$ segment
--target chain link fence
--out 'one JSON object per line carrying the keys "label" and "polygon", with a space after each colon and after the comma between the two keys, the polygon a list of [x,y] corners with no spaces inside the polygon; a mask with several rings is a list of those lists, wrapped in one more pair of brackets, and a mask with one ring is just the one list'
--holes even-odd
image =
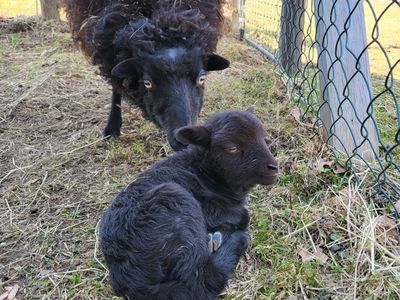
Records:
{"label": "chain link fence", "polygon": [[396,0],[344,0],[338,1],[316,0],[241,0],[241,35],[246,41],[259,50],[268,58],[276,62],[287,81],[292,99],[296,102],[300,110],[302,120],[312,120],[315,130],[319,132],[339,162],[352,169],[354,174],[367,173],[374,179],[374,199],[384,199],[387,206],[399,219],[399,212],[395,204],[400,202],[400,111],[399,107],[400,87],[400,2]]}
{"label": "chain link fence", "polygon": [[0,0],[0,17],[7,18],[5,17],[32,16],[39,16],[41,13],[40,0]]}

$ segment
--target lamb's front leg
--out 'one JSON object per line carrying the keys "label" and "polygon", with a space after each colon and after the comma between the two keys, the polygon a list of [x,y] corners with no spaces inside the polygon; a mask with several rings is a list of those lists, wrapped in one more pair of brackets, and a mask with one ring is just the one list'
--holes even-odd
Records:
{"label": "lamb's front leg", "polygon": [[208,290],[217,295],[222,291],[227,282],[231,277],[234,270],[240,258],[244,253],[249,244],[250,240],[249,235],[243,231],[236,231],[226,238],[226,239],[217,250],[211,254],[209,259],[205,266],[202,274],[204,277],[202,280]]}

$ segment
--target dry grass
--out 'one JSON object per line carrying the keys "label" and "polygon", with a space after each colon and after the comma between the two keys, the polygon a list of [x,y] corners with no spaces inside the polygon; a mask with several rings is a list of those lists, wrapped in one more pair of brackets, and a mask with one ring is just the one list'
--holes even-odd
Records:
{"label": "dry grass", "polygon": [[40,0],[0,0],[0,17],[5,17],[28,16],[36,16],[41,14]]}
{"label": "dry grass", "polygon": [[[72,47],[69,35],[62,26],[51,24],[34,25],[33,31],[2,34],[0,38],[0,134],[0,271],[0,295],[8,287],[18,283],[17,299],[108,299],[112,298],[102,257],[96,245],[96,227],[102,211],[122,187],[132,180],[137,173],[170,152],[164,137],[155,127],[142,119],[138,111],[124,107],[123,135],[118,141],[106,142],[101,139],[101,131],[107,116],[110,93],[107,85]],[[219,110],[254,106],[273,142],[272,148],[280,163],[282,173],[278,184],[269,188],[256,187],[250,198],[252,247],[241,262],[225,294],[226,299],[399,299],[400,236],[393,230],[394,222],[383,208],[378,211],[369,195],[369,182],[359,187],[354,185],[351,174],[337,174],[328,153],[307,124],[298,124],[291,114],[295,106],[288,100],[287,90],[272,67],[250,48],[234,39],[222,39],[219,52],[232,60],[232,67],[220,73],[208,75],[206,102],[201,118]],[[312,257],[299,257],[306,250]]]}
{"label": "dry grass", "polygon": [[[253,236],[256,241],[268,232],[273,238],[263,237],[271,244],[264,244],[260,247],[256,246],[253,250],[256,255],[247,257],[249,261],[243,261],[241,265],[238,280],[230,285],[244,291],[228,299],[396,299],[400,298],[399,271],[400,253],[398,233],[389,224],[393,224],[377,214],[356,186],[351,186],[341,191],[327,190],[327,199],[318,205],[311,203],[297,207],[298,214],[289,214],[297,219],[297,226],[293,227],[296,220],[291,220],[275,207],[268,208],[269,212],[263,218],[258,211],[252,218],[260,220],[253,225]],[[311,254],[302,260],[297,257],[304,249]]]}

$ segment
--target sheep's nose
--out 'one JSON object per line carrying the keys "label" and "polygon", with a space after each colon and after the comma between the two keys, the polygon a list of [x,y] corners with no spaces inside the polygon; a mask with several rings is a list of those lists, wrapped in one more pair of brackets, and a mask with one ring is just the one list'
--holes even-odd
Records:
{"label": "sheep's nose", "polygon": [[278,166],[275,164],[268,164],[267,167],[269,170],[277,171],[278,170]]}

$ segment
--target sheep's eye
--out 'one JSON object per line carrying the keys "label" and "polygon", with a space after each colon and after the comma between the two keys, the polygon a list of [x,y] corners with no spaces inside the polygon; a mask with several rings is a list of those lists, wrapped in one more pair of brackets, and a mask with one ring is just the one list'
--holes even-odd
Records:
{"label": "sheep's eye", "polygon": [[225,150],[226,152],[231,154],[235,154],[239,152],[239,147],[237,146],[232,146],[225,148]]}
{"label": "sheep's eye", "polygon": [[200,75],[198,78],[198,85],[204,85],[206,77],[205,75]]}
{"label": "sheep's eye", "polygon": [[148,80],[144,80],[143,83],[146,88],[147,89],[151,89],[153,85],[152,86],[152,82]]}

